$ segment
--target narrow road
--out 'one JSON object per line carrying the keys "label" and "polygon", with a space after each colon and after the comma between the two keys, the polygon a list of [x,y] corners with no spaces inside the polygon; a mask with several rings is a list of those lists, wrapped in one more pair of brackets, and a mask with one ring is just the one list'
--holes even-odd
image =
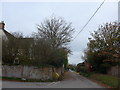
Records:
{"label": "narrow road", "polygon": [[69,71],[65,73],[65,79],[63,81],[53,82],[21,82],[7,81],[3,81],[2,83],[2,87],[5,88],[105,88],[89,80],[82,76],[81,76],[75,72],[74,72]]}

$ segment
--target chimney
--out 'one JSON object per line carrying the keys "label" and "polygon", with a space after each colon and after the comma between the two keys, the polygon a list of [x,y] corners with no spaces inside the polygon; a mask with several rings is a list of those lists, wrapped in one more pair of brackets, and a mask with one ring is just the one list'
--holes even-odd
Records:
{"label": "chimney", "polygon": [[5,27],[4,21],[1,21],[0,24],[0,29],[3,29],[4,31],[4,25]]}

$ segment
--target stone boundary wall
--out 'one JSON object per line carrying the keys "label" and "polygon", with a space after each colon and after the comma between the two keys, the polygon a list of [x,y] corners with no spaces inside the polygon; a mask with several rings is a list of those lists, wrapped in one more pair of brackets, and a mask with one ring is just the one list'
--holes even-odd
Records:
{"label": "stone boundary wall", "polygon": [[[20,66],[22,65],[13,66],[3,65],[2,68],[2,76],[5,77],[14,77],[21,78],[30,79],[45,80],[53,80],[53,72],[54,74],[53,69],[52,67],[40,68],[32,66]],[[64,74],[64,68],[62,67],[60,68],[54,68],[55,73],[56,71],[60,76],[63,72]]]}

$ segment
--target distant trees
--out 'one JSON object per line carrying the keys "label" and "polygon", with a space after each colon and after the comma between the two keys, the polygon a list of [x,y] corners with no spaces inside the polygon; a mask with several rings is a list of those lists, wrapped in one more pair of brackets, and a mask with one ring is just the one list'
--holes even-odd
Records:
{"label": "distant trees", "polygon": [[75,64],[69,64],[68,67],[70,70],[76,71],[77,67]]}
{"label": "distant trees", "polygon": [[105,25],[101,25],[98,30],[91,34],[92,38],[89,38],[88,48],[84,51],[84,55],[83,59],[88,62],[93,66],[95,70],[101,72],[106,73],[106,70],[112,66],[113,65],[115,65],[119,63],[120,61],[120,34],[120,23],[114,22],[112,23],[106,23]]}

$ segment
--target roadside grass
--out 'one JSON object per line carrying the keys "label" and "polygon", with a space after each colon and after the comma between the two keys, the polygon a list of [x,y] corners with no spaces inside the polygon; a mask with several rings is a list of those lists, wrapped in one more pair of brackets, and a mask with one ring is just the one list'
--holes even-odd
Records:
{"label": "roadside grass", "polygon": [[94,73],[90,72],[80,72],[79,74],[86,77],[89,77]]}
{"label": "roadside grass", "polygon": [[2,80],[13,80],[14,82],[14,80],[18,81],[22,81],[22,79],[21,78],[17,78],[13,77],[15,78],[11,77],[0,77]]}
{"label": "roadside grass", "polygon": [[31,79],[22,80],[21,78],[9,77],[0,77],[2,80],[7,80],[14,81],[27,82],[53,82],[53,80],[43,80]]}
{"label": "roadside grass", "polygon": [[95,80],[99,81],[104,84],[105,84],[114,88],[117,88],[118,86],[118,80],[120,80],[116,77],[110,76],[110,75],[96,74],[92,74],[94,75],[90,75],[90,79],[91,78]]}
{"label": "roadside grass", "polygon": [[82,75],[89,78],[97,81],[111,87],[116,88],[118,87],[120,80],[119,78],[112,76],[104,74],[92,73],[86,73],[80,72],[80,75]]}

